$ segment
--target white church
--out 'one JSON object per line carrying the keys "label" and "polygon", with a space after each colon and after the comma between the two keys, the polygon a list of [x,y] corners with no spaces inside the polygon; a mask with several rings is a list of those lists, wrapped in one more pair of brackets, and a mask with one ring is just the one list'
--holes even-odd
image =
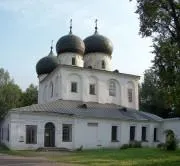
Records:
{"label": "white church", "polygon": [[13,109],[8,112],[0,124],[0,142],[3,143],[11,149],[21,150],[28,149],[35,149],[43,147],[52,147],[72,149],[73,150],[82,147],[86,149],[106,147],[104,148],[117,148],[132,141],[141,141],[142,145],[151,147],[165,141],[165,129],[171,129],[180,140],[180,118],[168,119],[163,119],[155,115],[137,110],[139,109],[138,88],[138,84],[140,77],[132,74],[121,73],[117,70],[112,70],[112,58],[113,46],[110,40],[99,33],[96,24],[94,34],[88,37],[83,40],[72,33],[72,26],[71,24],[69,34],[62,37],[57,41],[56,48],[57,55],[54,54],[52,45],[49,54],[38,61],[36,68],[39,81],[38,104]]}

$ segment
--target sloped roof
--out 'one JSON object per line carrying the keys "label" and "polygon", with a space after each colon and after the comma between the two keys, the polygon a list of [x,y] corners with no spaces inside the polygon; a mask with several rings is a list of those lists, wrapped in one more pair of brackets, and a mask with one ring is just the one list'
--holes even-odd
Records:
{"label": "sloped roof", "polygon": [[12,109],[13,111],[34,112],[46,112],[64,114],[81,117],[101,118],[110,119],[133,120],[138,121],[162,121],[163,119],[153,114],[147,113],[148,112],[136,111],[138,110],[123,107],[113,104],[103,104],[92,102],[73,101],[65,100],[58,100],[56,101],[50,102],[43,104],[36,104],[29,106],[18,108]]}

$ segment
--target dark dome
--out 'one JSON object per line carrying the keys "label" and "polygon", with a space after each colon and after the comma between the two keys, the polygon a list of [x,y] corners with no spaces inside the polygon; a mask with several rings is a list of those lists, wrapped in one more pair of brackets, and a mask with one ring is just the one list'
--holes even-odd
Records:
{"label": "dark dome", "polygon": [[36,65],[36,71],[38,75],[51,73],[58,65],[58,62],[57,57],[53,56],[48,56],[44,57],[38,61],[38,63]]}
{"label": "dark dome", "polygon": [[84,42],[77,36],[73,35],[74,34],[71,34],[64,36],[59,39],[56,45],[56,50],[57,54],[68,52],[72,52],[81,54],[82,55],[84,54],[85,48]]}
{"label": "dark dome", "polygon": [[113,48],[112,42],[106,37],[98,34],[93,34],[95,35],[90,36],[85,39],[84,38],[85,48],[85,54],[90,53],[98,52],[103,53],[110,55],[112,54]]}

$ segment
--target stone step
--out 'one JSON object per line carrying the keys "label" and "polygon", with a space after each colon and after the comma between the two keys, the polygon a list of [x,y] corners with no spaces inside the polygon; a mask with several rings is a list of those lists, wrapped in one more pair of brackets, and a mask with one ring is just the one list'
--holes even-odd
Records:
{"label": "stone step", "polygon": [[36,151],[40,151],[44,152],[49,151],[58,151],[71,152],[72,150],[67,148],[61,147],[41,147],[37,149],[36,150]]}

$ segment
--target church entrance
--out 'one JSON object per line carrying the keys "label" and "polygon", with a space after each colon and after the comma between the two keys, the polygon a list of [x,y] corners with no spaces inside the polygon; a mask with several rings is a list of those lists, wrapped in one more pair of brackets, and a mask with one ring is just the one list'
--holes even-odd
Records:
{"label": "church entrance", "polygon": [[53,123],[49,122],[48,123],[47,122],[45,126],[44,139],[44,146],[47,147],[54,147],[55,145],[55,127]]}

